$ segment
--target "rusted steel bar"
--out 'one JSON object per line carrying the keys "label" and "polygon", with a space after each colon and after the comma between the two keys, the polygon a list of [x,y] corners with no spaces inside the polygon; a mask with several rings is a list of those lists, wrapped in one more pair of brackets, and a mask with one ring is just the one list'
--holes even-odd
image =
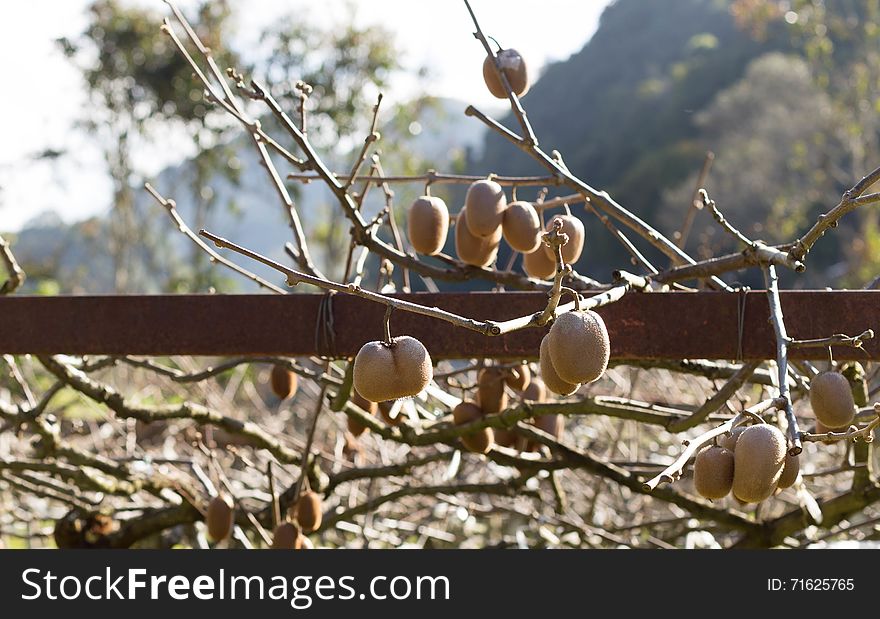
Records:
{"label": "rusted steel bar", "polygon": [[[165,355],[287,355],[325,354],[352,357],[365,341],[381,338],[384,306],[348,295],[335,295],[322,315],[333,320],[318,330],[318,319],[324,294],[286,295],[200,295],[0,297],[0,353],[35,353]],[[753,291],[742,294],[718,292],[632,293],[613,305],[599,309],[609,328],[614,359],[735,359],[740,345],[744,359],[773,359],[775,348],[765,292]],[[790,337],[798,339],[822,338],[838,333],[856,335],[871,327],[880,333],[880,291],[783,291],[780,296]],[[392,334],[409,334],[423,341],[434,358],[500,357],[535,358],[544,329],[530,329],[498,337],[486,337],[437,320],[397,311],[392,318]],[[542,310],[546,299],[544,293],[493,292],[398,295],[403,298],[475,318],[504,320]],[[880,359],[879,338],[866,341],[864,350],[834,346],[835,359]],[[792,358],[823,359],[828,356],[823,348],[792,348]],[[738,325],[743,303],[745,307],[741,334]]]}

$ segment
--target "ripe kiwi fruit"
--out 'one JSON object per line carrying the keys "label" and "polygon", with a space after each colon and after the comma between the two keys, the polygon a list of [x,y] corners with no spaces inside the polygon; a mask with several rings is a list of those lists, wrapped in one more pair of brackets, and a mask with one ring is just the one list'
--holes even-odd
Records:
{"label": "ripe kiwi fruit", "polygon": [[725,434],[717,438],[718,445],[719,445],[734,453],[737,441],[741,433],[745,430],[746,426],[736,426],[729,434]]}
{"label": "ripe kiwi fruit", "polygon": [[589,383],[599,379],[606,370],[610,355],[610,343],[606,326],[600,315],[593,311],[570,311],[557,317],[548,334],[548,351],[554,368],[561,379],[569,383]]}
{"label": "ripe kiwi fruit", "polygon": [[854,419],[855,405],[850,384],[842,374],[831,371],[821,373],[811,380],[810,401],[816,419],[825,426],[831,428],[847,427]]}
{"label": "ripe kiwi fruit", "polygon": [[425,195],[420,197],[414,201],[409,210],[408,217],[408,231],[409,239],[416,252],[425,255],[434,255],[440,252],[445,244],[447,238],[449,225],[449,214],[448,209],[444,201],[438,197]]}
{"label": "ripe kiwi fruit", "polygon": [[489,367],[481,370],[478,374],[477,384],[478,388],[478,399],[479,405],[484,414],[492,414],[497,413],[506,408],[508,403],[508,397],[505,391],[505,386],[506,370],[496,367]]}
{"label": "ripe kiwi fruit", "polygon": [[469,231],[473,236],[480,238],[494,238],[500,231],[507,206],[506,196],[501,186],[496,182],[490,179],[475,181],[468,188],[465,200],[465,207],[468,214],[465,221]]}
{"label": "ripe kiwi fruit", "polygon": [[532,377],[528,385],[522,393],[522,398],[524,401],[543,402],[546,400],[546,392],[547,390],[544,381],[538,377]]}
{"label": "ripe kiwi fruit", "polygon": [[272,391],[279,399],[283,400],[292,396],[296,393],[298,386],[298,379],[297,375],[281,365],[274,365],[271,371],[270,380]]}
{"label": "ripe kiwi fruit", "polygon": [[783,489],[788,488],[794,484],[797,479],[799,472],[799,455],[791,456],[790,454],[786,454],[782,472],[777,483],[778,488]]}
{"label": "ripe kiwi fruit", "polygon": [[521,364],[521,365],[508,369],[505,375],[505,382],[507,386],[516,391],[522,392],[529,386],[531,379],[531,372],[528,364]]}
{"label": "ripe kiwi fruit", "polygon": [[570,383],[559,377],[551,361],[549,349],[549,334],[543,337],[540,347],[539,356],[539,365],[544,383],[547,389],[559,395],[564,396],[570,395],[576,391],[580,387],[580,383]]}
{"label": "ripe kiwi fruit", "polygon": [[[568,241],[562,247],[562,252],[565,263],[570,264],[574,264],[580,257],[584,248],[585,231],[584,224],[574,215],[555,215],[546,226],[547,231],[553,230],[555,221],[560,219],[563,223],[560,232],[568,235]],[[555,261],[555,257],[553,248],[543,244],[543,249],[549,258]]]}
{"label": "ripe kiwi fruit", "polygon": [[[526,64],[519,52],[513,49],[504,49],[497,52],[498,61],[512,91],[519,97],[525,95],[530,86],[528,71]],[[508,97],[507,92],[500,78],[499,70],[491,56],[486,55],[482,68],[484,80],[491,94],[497,98],[504,99]]]}
{"label": "ripe kiwi fruit", "polygon": [[741,433],[736,443],[736,449],[734,453],[734,468],[733,493],[738,499],[747,503],[756,503],[764,500],[772,495],[776,488],[785,463],[786,453],[786,439],[782,432],[773,425],[763,423],[750,426]]}
{"label": "ripe kiwi fruit", "polygon": [[274,530],[273,534],[272,549],[302,549],[304,537],[297,526],[291,522],[282,522]]}
{"label": "ripe kiwi fruit", "polygon": [[494,428],[493,430],[494,440],[495,444],[504,447],[512,448],[516,445],[519,437],[517,433],[513,430],[505,428]]}
{"label": "ripe kiwi fruit", "polygon": [[[353,389],[351,396],[351,403],[355,405],[370,415],[375,415],[378,407],[377,403],[369,401]],[[368,427],[351,417],[346,415],[347,421],[347,426],[349,431],[354,437],[358,437],[366,431]]]}
{"label": "ripe kiwi fruit", "polygon": [[404,413],[399,405],[397,408],[396,414],[393,418],[391,414],[398,400],[391,400],[389,401],[379,402],[378,407],[379,415],[385,423],[391,426],[398,426],[404,421]]}
{"label": "ripe kiwi fruit", "polygon": [[[494,434],[492,428],[484,428],[460,437],[463,445],[469,451],[475,453],[487,453],[491,448],[494,442]],[[474,403],[463,401],[454,408],[452,413],[455,425],[462,425],[483,417],[484,414],[481,408]]]}
{"label": "ripe kiwi fruit", "polygon": [[320,527],[322,520],[322,500],[320,494],[310,490],[301,494],[295,506],[295,511],[296,521],[303,531],[307,533],[314,531]]}
{"label": "ripe kiwi fruit", "polygon": [[523,269],[528,276],[537,279],[551,279],[556,273],[556,265],[555,258],[551,258],[545,250],[544,252],[544,247],[539,247],[534,252],[523,254]]}
{"label": "ripe kiwi fruit", "polygon": [[[562,415],[556,414],[550,414],[548,415],[541,415],[527,421],[527,423],[551,435],[557,441],[561,440],[564,429],[564,420]],[[534,452],[540,449],[541,444],[533,441],[526,441],[523,451],[529,451]]]}
{"label": "ripe kiwi fruit", "polygon": [[502,225],[503,236],[511,247],[515,250],[527,254],[533,252],[540,248],[542,241],[542,234],[541,223],[538,213],[531,203],[523,201],[516,201],[509,204],[503,214]]}
{"label": "ripe kiwi fruit", "polygon": [[706,499],[721,499],[730,493],[734,478],[734,452],[720,446],[710,446],[700,451],[694,461],[694,485],[697,492]]}
{"label": "ripe kiwi fruit", "polygon": [[234,516],[234,511],[231,502],[225,496],[215,496],[209,503],[206,511],[205,520],[209,538],[216,542],[222,541],[228,537],[232,531]]}
{"label": "ripe kiwi fruit", "polygon": [[456,254],[461,261],[469,265],[483,267],[490,265],[496,259],[501,235],[500,227],[496,235],[487,238],[483,238],[473,235],[470,231],[467,224],[467,209],[463,207],[458,216],[455,227],[455,242]]}
{"label": "ripe kiwi fruit", "polygon": [[428,386],[433,376],[432,362],[429,353],[421,342],[409,336],[401,336],[392,339],[392,344],[388,345],[381,341],[368,342],[360,349],[355,358],[353,372],[353,387],[365,398],[373,402],[381,402],[416,395]]}

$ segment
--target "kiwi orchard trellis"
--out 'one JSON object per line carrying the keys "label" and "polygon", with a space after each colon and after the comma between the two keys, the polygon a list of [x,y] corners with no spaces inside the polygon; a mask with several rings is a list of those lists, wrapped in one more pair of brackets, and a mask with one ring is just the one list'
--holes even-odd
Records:
{"label": "kiwi orchard trellis", "polygon": [[[478,178],[432,172],[413,177],[386,175],[378,155],[370,152],[376,142],[381,96],[373,110],[370,132],[349,172],[330,172],[308,140],[304,109],[311,87],[299,83],[301,124],[291,120],[265,87],[232,69],[222,72],[183,15],[169,2],[177,27],[167,20],[162,27],[205,88],[206,99],[239,121],[251,137],[288,218],[295,243],[286,247],[297,268],[286,267],[207,231],[193,232],[177,213],[175,202],[146,186],[181,231],[219,263],[278,295],[287,292],[218,253],[200,237],[283,272],[290,285],[311,284],[328,292],[323,295],[206,297],[0,298],[0,346],[6,354],[34,353],[56,382],[38,399],[18,377],[26,398],[18,404],[0,399],[2,430],[24,429],[37,439],[30,459],[0,460],[1,479],[19,488],[40,490],[40,473],[82,489],[112,495],[147,494],[160,502],[103,530],[72,528],[77,545],[126,546],[173,527],[202,519],[198,490],[177,479],[137,472],[129,465],[70,445],[45,415],[53,396],[68,388],[113,411],[118,418],[150,423],[185,419],[226,432],[269,454],[270,500],[240,500],[237,523],[269,542],[265,528],[299,497],[305,481],[327,495],[349,481],[411,475],[415,468],[452,459],[461,438],[483,428],[516,429],[523,439],[546,447],[540,455],[497,446],[482,457],[520,474],[481,483],[409,485],[324,514],[322,531],[406,497],[469,494],[536,497],[529,480],[547,471],[559,508],[566,504],[557,473],[579,469],[637,495],[647,495],[690,516],[726,529],[736,545],[777,545],[815,523],[829,529],[880,500],[880,487],[872,474],[869,447],[880,413],[863,402],[849,430],[816,434],[802,430],[793,407],[797,394],[804,395],[816,370],[807,360],[824,359],[832,347],[838,360],[880,358],[870,327],[880,323],[876,292],[779,292],[776,269],[803,270],[810,247],[847,212],[880,201],[880,193],[867,193],[880,178],[880,167],[857,183],[797,241],[776,247],[747,238],[728,222],[704,190],[698,201],[743,247],[743,251],[697,262],[662,234],[568,170],[560,153],[542,150],[522,106],[467,1],[480,41],[506,92],[520,129],[516,133],[471,106],[465,111],[533,157],[549,174],[537,177],[491,176],[502,186],[546,188],[534,205],[539,213],[582,202],[628,250],[640,274],[617,270],[610,284],[579,276],[562,258],[568,238],[556,225],[542,237],[556,256],[555,275],[547,282],[504,268],[470,266],[442,254],[429,261],[409,252],[395,223],[393,183],[471,183]],[[439,416],[387,425],[350,402],[352,373],[328,360],[349,358],[391,318],[394,333],[423,338],[435,358],[535,359],[543,327],[575,307],[600,309],[608,322],[615,362],[702,376],[726,382],[699,407],[675,407],[610,396],[579,396],[560,402],[517,401],[500,412],[458,426]],[[764,520],[674,488],[697,450],[743,422],[775,422],[786,430],[788,454],[798,455],[808,441],[844,442],[848,445],[843,473],[853,472],[850,487],[818,502],[799,478],[796,507]],[[93,376],[117,364],[137,367],[180,383],[196,383],[257,360],[280,364],[321,386],[303,444],[296,450],[253,421],[243,421],[190,401],[168,405],[143,405]],[[525,421],[557,414],[625,419],[675,435],[708,424],[711,428],[690,439],[671,464],[614,463]],[[344,283],[329,281],[314,265],[299,216],[272,155],[297,169],[288,180],[324,182],[353,226]],[[328,404],[385,441],[413,447],[453,447],[378,466],[353,467],[322,480],[312,448],[319,415]],[[370,291],[362,280],[368,254],[380,256],[387,280],[394,266],[402,270],[405,289],[413,276],[435,281],[479,279],[520,292],[453,294],[388,294]],[[130,355],[244,355],[204,370],[188,372]],[[763,269],[767,291],[734,291],[718,276],[746,267]],[[266,106],[297,147],[289,150],[248,113],[249,101]],[[767,397],[733,416],[719,413],[742,386],[759,385]],[[276,494],[270,463],[304,465],[294,484]],[[24,277],[5,241],[0,250],[9,278],[2,292],[14,292]],[[387,207],[367,221],[360,208],[372,187],[382,191]],[[628,234],[668,257],[671,267],[661,269],[651,263]],[[448,409],[460,400],[432,385],[427,395]],[[623,539],[582,523],[573,525],[615,544]],[[445,379],[481,368],[482,362],[445,372]],[[696,292],[682,284],[688,280],[715,291]],[[549,188],[575,192],[546,199]],[[693,359],[737,359],[741,364]],[[290,361],[293,356],[313,357],[313,362]],[[74,359],[55,354],[100,355]],[[379,237],[387,226],[392,241]],[[242,329],[258,315],[260,324]],[[166,500],[170,491],[183,500]]]}

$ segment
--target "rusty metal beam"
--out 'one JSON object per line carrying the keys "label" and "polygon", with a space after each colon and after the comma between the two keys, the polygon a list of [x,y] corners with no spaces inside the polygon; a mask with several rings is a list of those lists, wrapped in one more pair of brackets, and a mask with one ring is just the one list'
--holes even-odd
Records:
{"label": "rusty metal beam", "polygon": [[[0,297],[0,353],[35,353],[165,355],[300,355],[328,353],[338,356],[353,356],[365,341],[381,338],[384,307],[351,295],[335,295],[332,302],[334,347],[321,349],[315,335],[322,294],[287,295],[201,295]],[[600,310],[609,327],[613,357],[620,359],[735,359],[739,341],[738,318],[738,294],[715,292],[632,293],[619,302]],[[785,291],[781,295],[789,336],[799,339],[826,337],[835,333],[856,335],[871,327],[880,333],[880,291]],[[535,358],[544,329],[530,329],[500,337],[486,337],[433,319],[398,311],[392,316],[392,333],[413,335],[425,343],[434,358],[503,357]],[[402,294],[398,296],[474,318],[504,320],[540,310],[546,300],[543,293],[482,293]],[[746,293],[742,351],[745,359],[770,359],[776,354],[765,292],[757,291]],[[880,359],[880,340],[867,341],[864,351],[835,346],[835,359]],[[792,350],[792,358],[825,359],[825,349]]]}

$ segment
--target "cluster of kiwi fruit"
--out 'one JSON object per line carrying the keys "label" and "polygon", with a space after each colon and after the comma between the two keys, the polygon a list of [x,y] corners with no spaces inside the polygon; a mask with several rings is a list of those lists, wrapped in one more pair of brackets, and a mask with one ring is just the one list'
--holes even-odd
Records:
{"label": "cluster of kiwi fruit", "polygon": [[[800,468],[799,456],[792,456],[787,451],[786,438],[776,426],[764,423],[735,428],[712,445],[699,452],[694,462],[694,485],[699,494],[708,499],[720,499],[732,492],[734,497],[744,503],[758,503],[772,496],[776,491],[790,487],[797,479]],[[816,419],[816,433],[846,430],[854,418],[856,404],[851,383],[842,373],[827,370],[813,378],[810,385],[810,403]]]}
{"label": "cluster of kiwi fruit", "polygon": [[573,394],[583,384],[594,382],[604,374],[610,357],[610,339],[604,322],[599,314],[591,310],[583,311],[576,309],[559,316],[555,319],[549,331],[541,341],[539,356],[540,369],[545,385],[551,392],[564,396]]}
{"label": "cluster of kiwi fruit", "polygon": [[794,484],[799,474],[799,456],[788,455],[785,435],[774,425],[763,422],[748,426],[740,426],[720,438],[716,444],[703,449],[697,454],[694,465],[694,483],[696,491],[702,496],[709,499],[721,499],[731,493],[741,503],[758,503],[770,497],[779,489],[787,488]]}
{"label": "cluster of kiwi fruit", "polygon": [[311,542],[305,535],[316,530],[321,527],[323,506],[321,496],[312,490],[307,490],[300,495],[297,501],[288,511],[289,518],[278,524],[273,532],[272,549],[307,549],[312,547]]}
{"label": "cluster of kiwi fruit", "polygon": [[[540,378],[532,376],[527,363],[512,367],[485,367],[478,373],[477,384],[477,392],[475,401],[463,401],[452,410],[454,425],[463,425],[486,416],[499,413],[507,408],[509,400],[507,388],[514,390],[523,401],[543,402],[546,398],[546,387]],[[475,453],[487,453],[494,444],[504,447],[516,448],[522,451],[536,451],[540,446],[524,439],[514,429],[494,428],[482,428],[461,437],[462,445],[469,451]],[[560,439],[563,434],[562,415],[543,415],[527,422]]]}

